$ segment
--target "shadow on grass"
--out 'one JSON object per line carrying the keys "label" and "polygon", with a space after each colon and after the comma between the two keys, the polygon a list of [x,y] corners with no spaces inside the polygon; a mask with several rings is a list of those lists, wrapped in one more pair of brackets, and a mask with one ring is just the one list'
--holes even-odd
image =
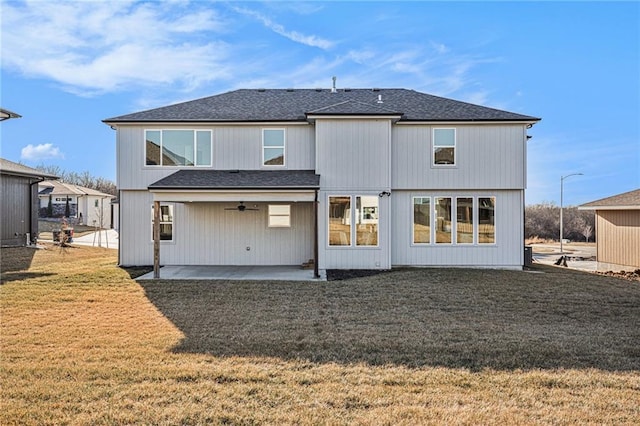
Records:
{"label": "shadow on grass", "polygon": [[53,273],[19,272],[8,272],[6,273],[2,273],[0,280],[0,284],[4,284],[10,282],[38,278],[57,275]]}
{"label": "shadow on grass", "polygon": [[370,365],[437,366],[477,370],[488,368],[503,370],[523,369],[588,368],[616,371],[640,370],[640,285],[616,279],[554,268],[536,267],[534,273],[506,271],[427,269],[398,270],[375,276],[323,283],[223,281],[151,281],[141,283],[149,300],[186,335],[174,351],[225,356],[252,356],[307,360],[322,363],[365,363]]}
{"label": "shadow on grass", "polygon": [[31,265],[36,252],[36,249],[29,247],[4,247],[0,249],[0,273],[4,274],[8,272],[25,271],[29,269]]}

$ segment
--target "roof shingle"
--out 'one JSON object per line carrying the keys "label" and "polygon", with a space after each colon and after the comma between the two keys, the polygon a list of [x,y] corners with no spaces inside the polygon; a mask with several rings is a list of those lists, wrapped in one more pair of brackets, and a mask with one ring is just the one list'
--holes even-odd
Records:
{"label": "roof shingle", "polygon": [[341,89],[336,92],[326,89],[241,89],[209,97],[106,119],[106,123],[163,122],[258,122],[281,121],[307,121],[307,114],[341,114],[345,115],[402,114],[401,121],[502,121],[537,122],[539,118],[435,96],[407,89]]}
{"label": "roof shingle", "polygon": [[615,208],[628,207],[632,209],[640,208],[640,189],[636,189],[631,191],[598,200],[580,205],[579,208],[584,209],[597,209],[610,207]]}
{"label": "roof shingle", "polygon": [[192,170],[182,169],[150,185],[148,189],[209,189],[213,190],[228,189],[282,189],[286,190],[303,189],[318,189],[320,176],[312,170],[213,170]]}

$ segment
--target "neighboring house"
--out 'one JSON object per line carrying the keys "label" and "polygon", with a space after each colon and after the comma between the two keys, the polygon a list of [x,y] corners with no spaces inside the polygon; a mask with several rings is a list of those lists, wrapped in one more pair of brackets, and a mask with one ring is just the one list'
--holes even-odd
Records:
{"label": "neighboring house", "polygon": [[608,270],[635,269],[640,268],[640,189],[627,192],[581,205],[578,209],[585,210],[595,210],[596,224],[596,238],[598,270]]}
{"label": "neighboring house", "polygon": [[0,195],[1,246],[12,246],[30,244],[34,242],[38,235],[38,188],[37,184],[45,179],[56,179],[56,176],[4,159],[0,159],[0,174],[1,186]]}
{"label": "neighboring house", "polygon": [[21,118],[21,115],[18,114],[14,112],[10,111],[6,109],[0,108],[0,121],[2,121],[14,118]]}
{"label": "neighboring house", "polygon": [[117,131],[117,182],[120,205],[120,265],[147,265],[154,264],[153,205],[160,205],[159,262],[168,265],[296,265],[315,259],[316,273],[329,269],[388,269],[394,266],[459,266],[521,269],[524,258],[524,191],[526,184],[526,156],[527,130],[540,119],[402,89],[330,89],[238,90],[206,98],[103,120]]}
{"label": "neighboring house", "polygon": [[[57,218],[66,217],[67,201],[69,206],[69,218],[74,218],[69,222],[90,226],[97,226],[103,228],[110,228],[112,223],[111,208],[111,200],[113,196],[93,189],[58,181],[44,181],[39,184],[40,213],[40,217],[55,217]],[[51,201],[51,209],[48,208]]]}

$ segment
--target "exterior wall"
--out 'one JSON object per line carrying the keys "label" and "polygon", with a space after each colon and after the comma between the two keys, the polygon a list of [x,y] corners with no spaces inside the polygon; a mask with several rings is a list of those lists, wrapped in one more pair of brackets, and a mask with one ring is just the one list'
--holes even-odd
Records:
{"label": "exterior wall", "polygon": [[[109,228],[111,224],[111,211],[110,198],[99,197],[97,196],[88,195],[79,197],[79,211],[83,216],[83,224],[90,226],[100,226],[101,222],[100,216],[102,213],[102,228]],[[98,204],[96,208],[96,200]]]}
{"label": "exterior wall", "polygon": [[[146,166],[144,135],[145,129],[195,129],[212,130],[212,167],[203,167],[217,170],[236,169],[249,170],[270,169],[313,170],[315,165],[314,130],[311,125],[281,125],[214,126],[190,125],[186,123],[182,125],[130,126],[119,126],[117,133],[117,187],[122,190],[145,189],[151,184],[185,167],[170,167]],[[262,162],[262,128],[285,128],[285,167],[263,167]]]}
{"label": "exterior wall", "polygon": [[598,265],[606,269],[613,269],[611,265],[603,265],[608,263],[622,267],[640,268],[640,210],[596,210],[597,256]]}
{"label": "exterior wall", "polygon": [[[291,228],[269,228],[267,224],[268,208],[266,203],[246,203],[248,208],[256,204],[260,211],[241,211],[224,209],[236,207],[237,203],[174,203],[173,241],[161,242],[160,259],[162,265],[299,265],[313,258],[313,203],[291,203]],[[149,265],[153,263],[152,213],[153,197],[146,191],[120,191],[120,261],[122,265]]]}
{"label": "exterior wall", "polygon": [[[392,227],[392,265],[397,266],[447,266],[492,267],[520,269],[523,264],[524,236],[523,221],[523,190],[475,191],[395,191],[391,196],[393,222]],[[454,245],[448,244],[414,245],[412,238],[413,216],[413,196],[425,196],[496,197],[496,245]]]}
{"label": "exterior wall", "polygon": [[[393,126],[392,163],[392,188],[397,189],[478,189],[486,188],[497,189],[524,189],[526,185],[526,129],[524,125],[467,125],[463,124],[449,125],[403,125]],[[432,166],[432,136],[434,128],[456,128],[456,166]]]}
{"label": "exterior wall", "polygon": [[[37,232],[37,185],[30,186],[31,181],[29,178],[6,175],[2,175],[0,179],[1,209],[0,215],[1,241],[1,245],[22,245],[26,244],[26,233]],[[35,217],[35,226],[31,223]],[[34,238],[35,234],[30,237]]]}
{"label": "exterior wall", "polygon": [[328,240],[329,229],[328,206],[330,196],[377,196],[381,192],[389,190],[391,182],[390,158],[391,152],[391,123],[389,119],[317,119],[316,124],[316,172],[320,174],[319,209],[319,259],[318,264],[320,269],[391,269],[391,237],[390,233],[391,215],[389,199],[386,195],[379,199],[378,247],[330,247]]}

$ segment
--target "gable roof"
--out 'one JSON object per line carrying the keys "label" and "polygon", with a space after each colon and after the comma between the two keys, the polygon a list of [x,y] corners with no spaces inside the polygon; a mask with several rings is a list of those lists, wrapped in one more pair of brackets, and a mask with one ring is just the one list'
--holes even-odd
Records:
{"label": "gable roof", "polygon": [[640,209],[640,189],[636,189],[631,191],[605,198],[580,205],[578,209],[591,210],[605,210],[609,209],[620,210],[633,210]]}
{"label": "gable roof", "polygon": [[87,195],[112,198],[113,195],[104,193],[93,189],[58,181],[43,181],[38,186],[42,188],[39,192],[39,195],[78,195],[82,196]]}
{"label": "gable roof", "polygon": [[283,189],[287,190],[312,189],[318,189],[320,177],[312,170],[205,170],[198,170],[182,169],[150,185],[148,189],[187,189],[196,190],[209,189],[213,190],[232,189]]}
{"label": "gable roof", "polygon": [[406,89],[341,89],[334,92],[328,89],[241,89],[204,98],[140,112],[124,115],[103,120],[106,124],[145,122],[255,122],[284,121],[307,121],[309,115],[327,114],[332,115],[399,115],[401,121],[508,121],[534,123],[540,120],[539,118],[472,104]]}
{"label": "gable roof", "polygon": [[0,159],[0,173],[4,175],[9,175],[27,177],[33,178],[52,179],[58,179],[58,177],[49,173],[45,173],[33,168],[17,163],[1,158]]}
{"label": "gable roof", "polygon": [[0,108],[0,121],[13,118],[21,118],[21,115],[18,114],[9,110],[2,108]]}

